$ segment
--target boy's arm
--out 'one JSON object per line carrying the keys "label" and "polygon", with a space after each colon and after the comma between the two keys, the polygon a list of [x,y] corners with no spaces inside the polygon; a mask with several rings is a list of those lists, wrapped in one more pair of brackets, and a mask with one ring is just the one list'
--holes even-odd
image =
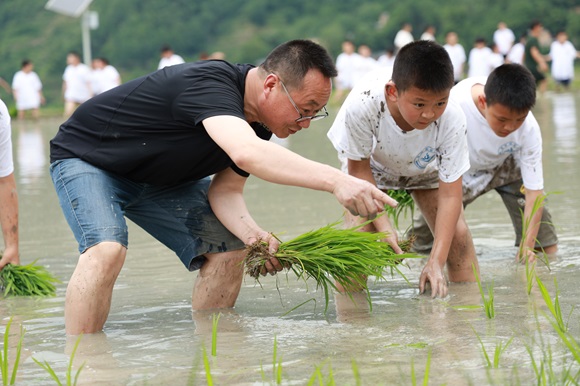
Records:
{"label": "boy's arm", "polygon": [[535,250],[535,246],[536,238],[538,233],[543,212],[543,205],[540,205],[534,213],[534,207],[536,203],[536,200],[544,194],[542,190],[533,190],[525,189],[525,207],[523,217],[524,224],[527,224],[527,229],[522,230],[526,232],[522,235],[521,246],[515,258],[519,261],[523,261],[527,257],[528,261],[532,262],[536,259]]}
{"label": "boy's arm", "polygon": [[447,282],[443,270],[447,260],[452,240],[454,236],[462,206],[462,177],[452,183],[446,183],[440,180],[438,192],[438,206],[435,225],[434,238],[433,246],[428,261],[421,274],[419,286],[420,292],[424,292],[426,283],[429,282],[431,286],[431,295],[433,298],[439,296],[444,298],[447,294]]}
{"label": "boy's arm", "polygon": [[[377,232],[381,232],[387,235],[384,240],[386,242],[392,247],[394,252],[398,254],[404,253],[398,245],[398,240],[397,233],[392,226],[386,213],[373,220],[374,227]],[[348,173],[353,176],[367,181],[376,186],[376,182],[372,173],[370,165],[370,160],[368,159],[357,161],[349,159],[348,162]],[[363,217],[358,217],[357,221],[359,225],[368,219]],[[364,231],[368,230],[363,228]]]}

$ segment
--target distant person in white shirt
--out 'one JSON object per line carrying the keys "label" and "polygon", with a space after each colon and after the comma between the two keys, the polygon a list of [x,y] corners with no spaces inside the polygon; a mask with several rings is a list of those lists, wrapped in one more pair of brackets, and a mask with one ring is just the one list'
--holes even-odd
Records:
{"label": "distant person in white shirt", "polygon": [[354,62],[353,84],[355,85],[363,78],[368,74],[379,67],[377,60],[372,56],[372,51],[368,45],[363,44],[358,47],[358,56]]}
{"label": "distant person in white shirt", "polygon": [[409,23],[405,23],[402,27],[397,33],[394,39],[395,54],[405,45],[414,41],[414,38],[412,34],[412,25]]}
{"label": "distant person in white shirt", "polygon": [[435,27],[432,25],[428,25],[425,29],[420,38],[420,40],[423,40],[436,41],[435,35],[436,31]]}
{"label": "distant person in white shirt", "polygon": [[508,54],[506,58],[506,62],[510,63],[519,64],[523,65],[523,61],[527,34],[523,33],[520,37],[518,42],[513,45]]}
{"label": "distant person in white shirt", "polygon": [[121,78],[119,73],[116,68],[109,64],[108,59],[99,56],[92,61],[92,90],[95,95],[99,94],[115,87],[121,84]]}
{"label": "distant person in white shirt", "polygon": [[507,27],[506,23],[502,21],[498,23],[497,29],[493,35],[493,41],[497,46],[500,53],[505,57],[506,57],[515,41],[515,36],[512,30]]}
{"label": "distant person in white shirt", "polygon": [[63,78],[64,112],[64,117],[69,117],[79,105],[86,101],[92,96],[92,92],[90,84],[91,76],[91,71],[90,67],[81,62],[80,53],[72,51],[67,54],[67,66],[64,71]]}
{"label": "distant person in white shirt", "polygon": [[339,100],[341,99],[345,92],[349,91],[353,88],[354,82],[355,63],[358,59],[359,55],[356,51],[354,43],[349,40],[344,40],[341,46],[342,52],[337,56],[335,65],[337,69],[338,74],[335,85],[337,93],[335,97]]}
{"label": "distant person in white shirt", "polygon": [[446,34],[446,44],[443,46],[448,53],[450,57],[453,66],[455,83],[457,83],[463,79],[465,63],[467,59],[464,47],[458,43],[458,37],[456,33],[451,31]]}
{"label": "distant person in white shirt", "polygon": [[21,70],[15,73],[12,83],[13,96],[15,100],[18,113],[18,119],[23,119],[25,116],[25,112],[31,110],[33,118],[37,119],[39,116],[39,109],[40,105],[45,103],[45,99],[42,90],[42,83],[37,73],[33,71],[34,65],[30,60],[26,59],[22,61]]}
{"label": "distant person in white shirt", "polygon": [[492,44],[490,48],[492,52],[489,58],[490,72],[494,70],[496,68],[500,66],[505,63],[504,56],[499,52],[499,48],[496,43]]}
{"label": "distant person in white shirt", "polygon": [[474,47],[470,51],[468,59],[468,63],[469,67],[468,72],[468,77],[480,76],[487,77],[491,73],[490,60],[492,54],[492,50],[487,46],[484,38],[479,37],[475,40]]}
{"label": "distant person in white shirt", "polygon": [[394,50],[391,46],[384,51],[384,53],[379,56],[377,60],[379,66],[384,67],[392,67],[394,63],[395,57]]}
{"label": "distant person in white shirt", "polygon": [[161,69],[167,66],[169,66],[184,63],[184,59],[179,55],[175,54],[173,50],[170,46],[166,45],[161,48],[161,58],[157,69]]}
{"label": "distant person in white shirt", "polygon": [[580,53],[568,39],[568,34],[564,31],[559,31],[556,36],[556,40],[551,43],[550,50],[547,59],[551,61],[551,73],[552,77],[556,83],[557,89],[562,85],[565,90],[569,88],[570,84],[574,77],[574,60],[580,57]]}

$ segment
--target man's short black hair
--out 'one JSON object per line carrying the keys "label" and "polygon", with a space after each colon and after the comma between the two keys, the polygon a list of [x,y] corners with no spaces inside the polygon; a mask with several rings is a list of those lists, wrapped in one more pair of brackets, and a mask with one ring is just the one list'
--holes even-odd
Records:
{"label": "man's short black hair", "polygon": [[265,60],[260,66],[262,70],[268,73],[274,73],[281,77],[286,86],[298,88],[302,85],[303,80],[307,72],[312,69],[319,70],[326,78],[332,78],[337,76],[337,72],[333,59],[325,48],[318,44],[310,40],[293,40],[282,44],[272,50]]}

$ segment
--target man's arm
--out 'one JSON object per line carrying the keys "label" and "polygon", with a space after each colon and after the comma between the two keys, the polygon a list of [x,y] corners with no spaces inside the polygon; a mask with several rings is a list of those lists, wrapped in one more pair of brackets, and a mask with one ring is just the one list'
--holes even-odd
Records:
{"label": "man's arm", "polygon": [[19,254],[18,211],[18,199],[14,175],[12,172],[10,175],[0,178],[0,220],[5,246],[2,258],[0,260],[0,270],[7,264],[10,263],[15,265],[20,264]]}
{"label": "man's arm", "polygon": [[438,192],[438,203],[436,216],[433,246],[428,261],[421,274],[419,286],[421,294],[425,289],[426,282],[430,283],[432,290],[432,298],[437,296],[444,297],[447,295],[447,285],[443,270],[448,258],[449,253],[452,240],[454,236],[462,206],[462,177],[452,183],[446,183],[440,180]]}
{"label": "man's arm", "polygon": [[[398,244],[398,236],[396,231],[392,226],[387,215],[385,214],[372,221],[374,228],[377,232],[381,232],[387,235],[384,240],[386,242],[392,247],[395,252],[399,254],[403,253]],[[370,160],[368,159],[357,161],[349,159],[348,162],[348,173],[353,176],[370,182],[371,183],[376,186],[376,182],[372,173],[370,165]],[[367,220],[367,218],[358,217],[358,224],[360,224]],[[363,228],[362,230],[371,230]]]}
{"label": "man's arm", "polygon": [[[251,216],[247,208],[243,195],[243,189],[247,178],[241,176],[234,172],[232,168],[228,168],[214,175],[208,193],[208,198],[213,212],[223,225],[247,245],[250,245],[258,240],[262,240],[269,243],[269,250],[273,255],[278,249],[279,245],[279,241],[269,233],[260,228]],[[266,263],[266,269],[271,273],[282,270],[282,266],[277,259],[271,259],[269,263]]]}
{"label": "man's arm", "polygon": [[544,72],[548,71],[548,66],[544,57],[536,46],[532,46],[530,50],[531,55],[534,59],[538,65],[540,70]]}
{"label": "man's arm", "polygon": [[271,142],[263,140],[257,137],[251,127],[242,119],[232,116],[216,116],[204,120],[203,123],[209,135],[228,155],[238,167],[260,178],[274,183],[308,188],[332,193],[342,205],[354,215],[367,216],[372,216],[379,212],[383,211],[384,205],[396,206],[396,201],[391,198],[370,183],[348,175],[331,166],[309,160],[291,151]]}
{"label": "man's arm", "polygon": [[535,244],[540,225],[543,212],[543,205],[540,205],[535,209],[537,199],[542,197],[544,193],[542,190],[533,190],[525,189],[525,207],[523,217],[524,224],[528,225],[521,231],[526,233],[522,235],[521,246],[516,257],[518,261],[522,261],[527,257],[528,261],[532,262],[536,259],[535,250]]}

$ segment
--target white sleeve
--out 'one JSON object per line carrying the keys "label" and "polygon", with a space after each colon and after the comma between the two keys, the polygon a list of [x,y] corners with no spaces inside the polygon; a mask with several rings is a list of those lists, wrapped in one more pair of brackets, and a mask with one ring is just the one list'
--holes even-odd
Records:
{"label": "white sleeve", "polygon": [[525,124],[529,124],[531,128],[526,134],[522,136],[522,144],[519,156],[520,165],[523,183],[526,188],[532,190],[541,190],[544,188],[542,154],[542,139],[539,125],[531,112],[530,112],[526,120]]}
{"label": "white sleeve", "polygon": [[450,183],[459,179],[470,167],[465,115],[459,106],[455,103],[450,101],[443,116],[445,118],[440,121],[439,133],[441,137],[438,141],[438,158],[439,177],[443,182]]}
{"label": "white sleeve", "polygon": [[1,99],[0,101],[0,177],[5,177],[11,174],[14,170],[12,152],[11,131],[10,116],[7,107]]}

